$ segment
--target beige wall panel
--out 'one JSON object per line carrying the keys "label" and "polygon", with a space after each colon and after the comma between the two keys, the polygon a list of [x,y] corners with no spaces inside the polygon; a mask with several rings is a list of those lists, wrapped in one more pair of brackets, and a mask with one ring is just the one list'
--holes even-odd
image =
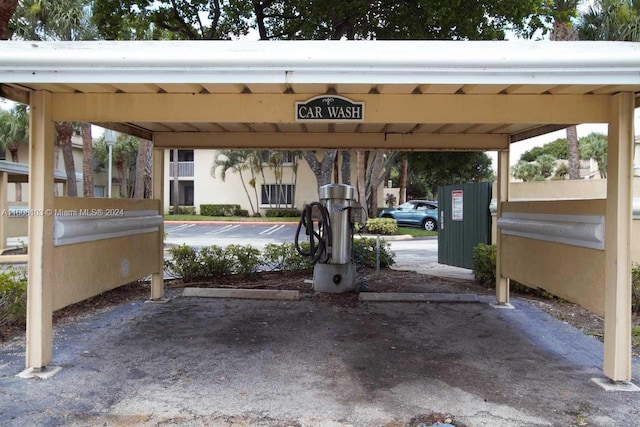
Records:
{"label": "beige wall panel", "polygon": [[[23,237],[27,236],[28,232],[28,217],[5,217],[6,224],[7,230],[7,237]],[[7,208],[18,206],[28,206],[28,201],[20,202],[12,202],[7,203]],[[24,183],[23,186],[27,186]]]}
{"label": "beige wall panel", "polygon": [[522,202],[507,202],[503,204],[503,213],[509,212],[536,213],[572,215],[604,215],[605,209],[605,200],[562,200]]}
{"label": "beige wall panel", "polygon": [[[609,97],[604,95],[438,95],[394,95],[377,94],[373,95],[354,95],[352,100],[365,102],[365,122],[378,123],[544,123],[554,124],[575,123],[603,123],[609,120]],[[258,122],[291,123],[295,120],[295,102],[308,100],[316,94],[166,94],[98,94],[61,93],[53,95],[53,112],[55,121],[172,122],[210,122],[249,123]]]}
{"label": "beige wall panel", "polygon": [[571,180],[510,183],[510,194],[511,200],[542,200],[565,199],[602,199],[606,198],[606,180],[595,179],[593,180]]}
{"label": "beige wall panel", "polygon": [[123,237],[55,247],[54,251],[53,298],[53,309],[56,310],[99,294],[103,292],[139,279],[159,271],[162,267],[155,251],[162,243],[160,233],[147,233],[128,237]]}
{"label": "beige wall panel", "polygon": [[[162,243],[161,232],[155,232],[123,237],[59,246],[54,248],[53,254],[54,262],[53,281],[54,285],[53,296],[53,309],[56,310],[111,289],[160,271],[162,267],[156,250]],[[136,200],[126,199],[116,199],[68,198],[55,198],[54,205],[56,210],[100,209],[117,208],[125,210],[156,210],[160,208],[159,200],[140,199]]]}
{"label": "beige wall panel", "polygon": [[604,315],[604,264],[605,260],[603,251],[512,236],[503,235],[502,239],[503,249],[503,275],[533,288],[540,288],[569,301],[574,302],[599,315]]}
{"label": "beige wall panel", "polygon": [[[552,242],[507,235],[503,235],[501,242],[503,246],[503,260],[502,269],[503,275],[534,288],[542,288],[553,294],[579,304],[588,309],[599,314],[604,314],[604,251]],[[540,213],[562,215],[605,215],[605,200],[557,200],[555,201],[520,202],[506,202],[502,204],[503,212]]]}

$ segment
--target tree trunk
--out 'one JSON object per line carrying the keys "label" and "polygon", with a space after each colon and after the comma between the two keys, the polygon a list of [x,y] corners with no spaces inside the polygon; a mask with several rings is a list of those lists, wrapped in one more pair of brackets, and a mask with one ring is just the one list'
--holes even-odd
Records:
{"label": "tree trunk", "polygon": [[408,167],[408,158],[406,154],[403,154],[401,161],[401,167],[399,179],[399,197],[398,204],[402,204],[406,202],[407,183]]}
{"label": "tree trunk", "polygon": [[[55,170],[59,169],[58,167],[59,163],[60,151],[61,151],[60,142],[58,138],[55,139],[54,148],[54,172],[55,174]],[[54,196],[59,196],[59,192],[58,189],[59,185],[55,183],[54,188]]]}
{"label": "tree trunk", "polygon": [[[147,150],[145,158],[144,181],[144,188],[145,198],[152,198],[152,182],[153,160],[153,141],[147,141]],[[161,198],[159,194],[157,198]]]}
{"label": "tree trunk", "polygon": [[116,167],[118,170],[120,177],[120,190],[119,192],[120,198],[128,198],[128,190],[127,192],[128,183],[126,170],[125,163],[123,159],[119,159],[116,163]]}
{"label": "tree trunk", "polygon": [[578,145],[577,129],[576,126],[571,126],[566,129],[567,139],[568,160],[569,168],[569,179],[574,180],[581,179],[580,172],[579,143]]}
{"label": "tree trunk", "polygon": [[72,145],[73,127],[71,122],[56,122],[55,127],[58,134],[59,144],[61,148],[62,152],[65,169],[67,180],[67,197],[77,197],[77,188]]}
{"label": "tree trunk", "polygon": [[[567,139],[568,160],[569,170],[569,179],[580,179],[580,165],[577,132],[576,126],[571,126],[566,129]],[[555,41],[573,41],[578,40],[578,34],[576,30],[570,23],[556,20],[553,24],[552,30],[550,36],[550,40]]]}
{"label": "tree trunk", "polygon": [[361,150],[356,151],[357,173],[357,186],[358,200],[362,208],[363,218],[363,223],[365,226],[368,216],[368,208],[366,196],[365,178],[366,168],[366,164],[365,151]]}
{"label": "tree trunk", "polygon": [[18,3],[18,0],[0,0],[0,40],[8,40],[8,25],[14,13]]}
{"label": "tree trunk", "polygon": [[94,197],[94,186],[93,149],[92,151],[93,145],[91,127],[91,123],[81,123],[81,132],[83,144],[83,193],[84,197]]}
{"label": "tree trunk", "polygon": [[179,181],[178,177],[179,173],[178,164],[178,150],[172,150],[173,156],[172,168],[173,172],[173,183],[172,181],[173,189],[173,197],[172,201],[173,209],[173,214],[178,216],[179,212]]}
{"label": "tree trunk", "polygon": [[341,151],[342,157],[342,163],[341,168],[342,180],[341,182],[348,185],[351,185],[351,152],[347,150]]}
{"label": "tree trunk", "polygon": [[136,161],[135,176],[134,191],[133,198],[144,198],[145,185],[144,184],[148,143],[148,141],[144,139],[140,139]]}
{"label": "tree trunk", "polygon": [[[17,144],[16,146],[9,146],[8,149],[10,151],[12,162],[17,163],[19,163],[18,148]],[[22,188],[21,183],[15,183],[15,197],[16,201],[21,202],[22,200]]]}
{"label": "tree trunk", "polygon": [[384,155],[384,151],[379,149],[375,151],[375,156],[371,164],[371,168],[368,188],[369,210],[369,217],[377,217],[378,201],[378,189],[384,178],[383,171]]}
{"label": "tree trunk", "polygon": [[321,186],[331,183],[332,172],[334,164],[334,160],[337,154],[337,150],[326,150],[321,163],[316,157],[313,151],[302,151],[301,153],[305,160],[316,177],[318,191]]}

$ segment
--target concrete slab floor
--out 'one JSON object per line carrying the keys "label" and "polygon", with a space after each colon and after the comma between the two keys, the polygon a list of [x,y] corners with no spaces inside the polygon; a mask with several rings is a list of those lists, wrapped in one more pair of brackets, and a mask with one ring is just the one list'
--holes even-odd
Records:
{"label": "concrete slab floor", "polygon": [[[602,376],[602,343],[547,315],[521,300],[512,299],[515,310],[494,310],[489,296],[483,304],[428,303],[344,303],[307,298],[297,301],[229,300],[179,297],[179,289],[168,290],[169,304],[128,303],[96,314],[56,325],[53,364],[64,369],[48,380],[26,380],[15,377],[24,365],[24,342],[16,341],[0,346],[0,417],[3,425],[121,425],[306,426],[402,426],[419,414],[449,413],[460,426],[570,426],[582,421],[591,426],[640,426],[640,393],[606,392],[590,379]],[[633,359],[634,383],[640,379],[640,362]]]}

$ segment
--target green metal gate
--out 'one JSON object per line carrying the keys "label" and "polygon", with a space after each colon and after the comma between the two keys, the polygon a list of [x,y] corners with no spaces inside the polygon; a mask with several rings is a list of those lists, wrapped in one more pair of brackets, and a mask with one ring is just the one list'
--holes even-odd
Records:
{"label": "green metal gate", "polygon": [[471,269],[472,267],[471,261],[474,247],[480,243],[491,244],[491,217],[489,205],[491,200],[492,188],[492,182],[461,184],[438,187],[439,230],[438,235],[438,263]]}

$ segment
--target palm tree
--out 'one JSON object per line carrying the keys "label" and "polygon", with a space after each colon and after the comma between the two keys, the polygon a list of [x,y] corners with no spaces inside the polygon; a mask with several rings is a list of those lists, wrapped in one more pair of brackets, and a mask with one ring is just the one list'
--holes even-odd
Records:
{"label": "palm tree", "polygon": [[225,181],[227,172],[230,171],[234,173],[238,173],[243,187],[248,198],[253,217],[256,215],[256,210],[250,196],[250,194],[243,176],[243,171],[249,168],[249,160],[250,152],[246,150],[224,150],[219,152],[214,161],[214,163],[211,169],[211,175],[215,178],[219,170],[220,172],[220,178]]}
{"label": "palm tree", "polygon": [[608,144],[606,135],[599,133],[591,133],[585,137],[581,138],[581,153],[583,158],[588,159],[594,159],[597,163],[600,176],[603,179],[607,177],[607,146]]}
{"label": "palm tree", "polygon": [[[11,153],[11,160],[16,163],[19,163],[19,147],[28,143],[29,131],[29,116],[28,107],[23,104],[18,104],[10,111],[1,110],[0,117],[0,149],[7,150]],[[15,183],[15,193],[16,201],[22,201],[22,188],[20,183]]]}
{"label": "palm tree", "polygon": [[[576,29],[573,25],[571,19],[576,17],[579,0],[553,0],[551,15],[553,18],[553,24],[550,36],[551,41],[573,41],[578,40],[578,33]],[[567,137],[568,160],[569,166],[569,179],[580,179],[580,171],[578,139],[576,126],[571,126],[566,129]]]}
{"label": "palm tree", "polygon": [[8,29],[9,23],[15,11],[18,4],[18,0],[0,0],[0,40],[4,40],[8,39],[9,33]]}
{"label": "palm tree", "polygon": [[[27,40],[61,40],[68,41],[95,39],[96,31],[91,22],[91,0],[24,0],[19,2],[12,21],[15,37]],[[56,147],[62,150],[67,178],[67,196],[77,196],[77,188],[75,178],[75,167],[72,153],[71,138],[73,134],[73,124],[66,122],[56,124],[56,130],[58,134]],[[91,144],[84,144],[84,141],[91,141],[90,126],[85,125],[80,127],[83,134],[83,146],[85,162],[92,157],[90,152]],[[89,173],[84,176],[83,186],[85,195],[92,194],[93,184],[93,174]],[[91,169],[92,161],[83,167],[83,171]]]}
{"label": "palm tree", "polygon": [[580,39],[591,40],[630,41],[636,42],[640,41],[640,0],[597,0],[581,18],[578,28]]}

